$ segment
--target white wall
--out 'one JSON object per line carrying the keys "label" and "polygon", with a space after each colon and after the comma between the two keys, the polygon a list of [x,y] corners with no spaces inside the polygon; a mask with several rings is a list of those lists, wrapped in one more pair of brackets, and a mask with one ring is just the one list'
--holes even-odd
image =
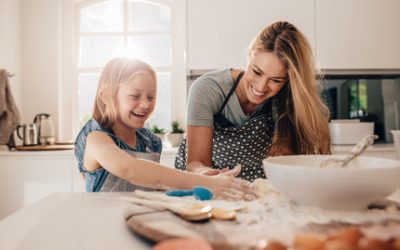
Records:
{"label": "white wall", "polygon": [[[73,82],[70,64],[74,61],[73,54],[73,41],[65,39],[73,35],[73,22],[67,19],[73,11],[73,3],[79,0],[0,0],[0,68],[4,68],[17,75],[11,79],[11,86],[22,116],[22,123],[31,122],[35,114],[43,112],[50,113],[56,126],[58,138],[64,140],[73,140],[73,135],[69,132],[74,125],[72,121],[74,106],[77,102],[71,98],[73,90],[68,83]],[[184,120],[184,104],[182,108],[178,110],[180,114],[173,114],[179,120]],[[187,46],[182,41],[178,46]],[[251,22],[246,19],[244,23]],[[188,61],[197,59],[193,57]],[[178,102],[173,104],[179,106]]]}
{"label": "white wall", "polygon": [[20,40],[20,2],[17,0],[1,0],[0,3],[0,69],[5,69],[9,72],[16,75],[10,79],[11,88],[14,98],[21,113],[23,114],[21,90],[22,78],[21,61]]}
{"label": "white wall", "polygon": [[32,122],[35,115],[43,112],[51,114],[57,128],[58,126],[59,107],[58,102],[60,78],[60,27],[61,20],[60,9],[60,4],[61,0],[0,0],[0,68],[3,68],[16,75],[10,79],[12,91],[22,116],[22,123]]}
{"label": "white wall", "polygon": [[36,113],[51,113],[57,129],[58,125],[58,97],[60,78],[60,54],[59,50],[60,44],[60,0],[21,0],[21,37],[22,59],[21,63],[23,72],[22,82],[23,116],[23,122],[31,122]]}

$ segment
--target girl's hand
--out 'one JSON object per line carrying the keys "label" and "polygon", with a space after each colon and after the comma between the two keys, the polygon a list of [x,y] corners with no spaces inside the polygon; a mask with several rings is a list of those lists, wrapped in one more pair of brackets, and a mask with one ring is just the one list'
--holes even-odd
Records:
{"label": "girl's hand", "polygon": [[252,188],[251,183],[245,180],[221,174],[219,175],[211,176],[206,178],[209,178],[209,185],[205,185],[213,191],[216,198],[230,200],[253,200],[259,197],[257,195]]}

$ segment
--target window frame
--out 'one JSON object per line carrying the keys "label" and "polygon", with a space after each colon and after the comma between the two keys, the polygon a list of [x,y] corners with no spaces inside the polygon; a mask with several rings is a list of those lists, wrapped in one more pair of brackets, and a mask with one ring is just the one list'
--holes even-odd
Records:
{"label": "window frame", "polygon": [[[68,0],[62,0],[62,25],[62,34],[60,34],[61,62],[61,70],[60,90],[59,94],[60,98],[59,102],[60,124],[60,138],[67,138],[67,140],[74,140],[78,132],[80,131],[78,103],[78,94],[79,74],[84,71],[79,66],[79,39],[81,33],[79,29],[80,22],[79,17],[79,12],[80,8],[108,0],[82,0],[78,1]],[[186,122],[186,71],[187,73],[186,54],[187,35],[186,26],[186,0],[135,0],[138,1],[160,4],[169,7],[171,11],[171,31],[167,33],[171,34],[171,47],[172,51],[171,60],[171,67],[154,67],[157,72],[164,72],[167,68],[171,74],[171,116],[172,120],[176,120],[185,126]],[[84,67],[86,73],[98,73],[101,67]],[[150,32],[127,32],[126,38],[129,34],[152,33]],[[125,7],[130,0],[123,0]],[[124,13],[128,12],[128,8],[124,8]]]}

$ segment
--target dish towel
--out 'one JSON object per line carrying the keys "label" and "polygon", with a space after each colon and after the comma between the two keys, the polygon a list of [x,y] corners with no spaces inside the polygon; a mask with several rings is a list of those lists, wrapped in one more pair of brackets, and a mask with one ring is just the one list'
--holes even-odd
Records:
{"label": "dish towel", "polygon": [[3,69],[0,69],[0,145],[4,145],[8,143],[13,132],[20,123],[20,114],[18,109],[16,105],[9,86],[8,75],[9,75],[7,71]]}

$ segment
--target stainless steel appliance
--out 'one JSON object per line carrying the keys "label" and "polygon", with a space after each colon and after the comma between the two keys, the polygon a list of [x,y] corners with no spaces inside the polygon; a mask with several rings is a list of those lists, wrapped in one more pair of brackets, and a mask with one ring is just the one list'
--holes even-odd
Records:
{"label": "stainless steel appliance", "polygon": [[[38,143],[38,131],[36,125],[37,124],[25,124],[23,125],[18,125],[16,129],[17,133],[17,135],[22,141],[24,146],[28,146],[37,145]],[[21,133],[21,128],[22,130],[22,136]]]}
{"label": "stainless steel appliance", "polygon": [[38,140],[40,145],[51,145],[55,143],[55,136],[54,125],[53,123],[50,115],[46,113],[41,113],[36,115],[33,122],[37,125],[38,131]]}
{"label": "stainless steel appliance", "polygon": [[323,95],[331,111],[331,119],[358,119],[363,122],[374,122],[374,133],[379,136],[378,142],[394,142],[390,130],[399,129],[399,125],[400,119],[399,114],[400,106],[400,70],[350,70],[334,71],[326,71],[321,82],[324,90]]}

